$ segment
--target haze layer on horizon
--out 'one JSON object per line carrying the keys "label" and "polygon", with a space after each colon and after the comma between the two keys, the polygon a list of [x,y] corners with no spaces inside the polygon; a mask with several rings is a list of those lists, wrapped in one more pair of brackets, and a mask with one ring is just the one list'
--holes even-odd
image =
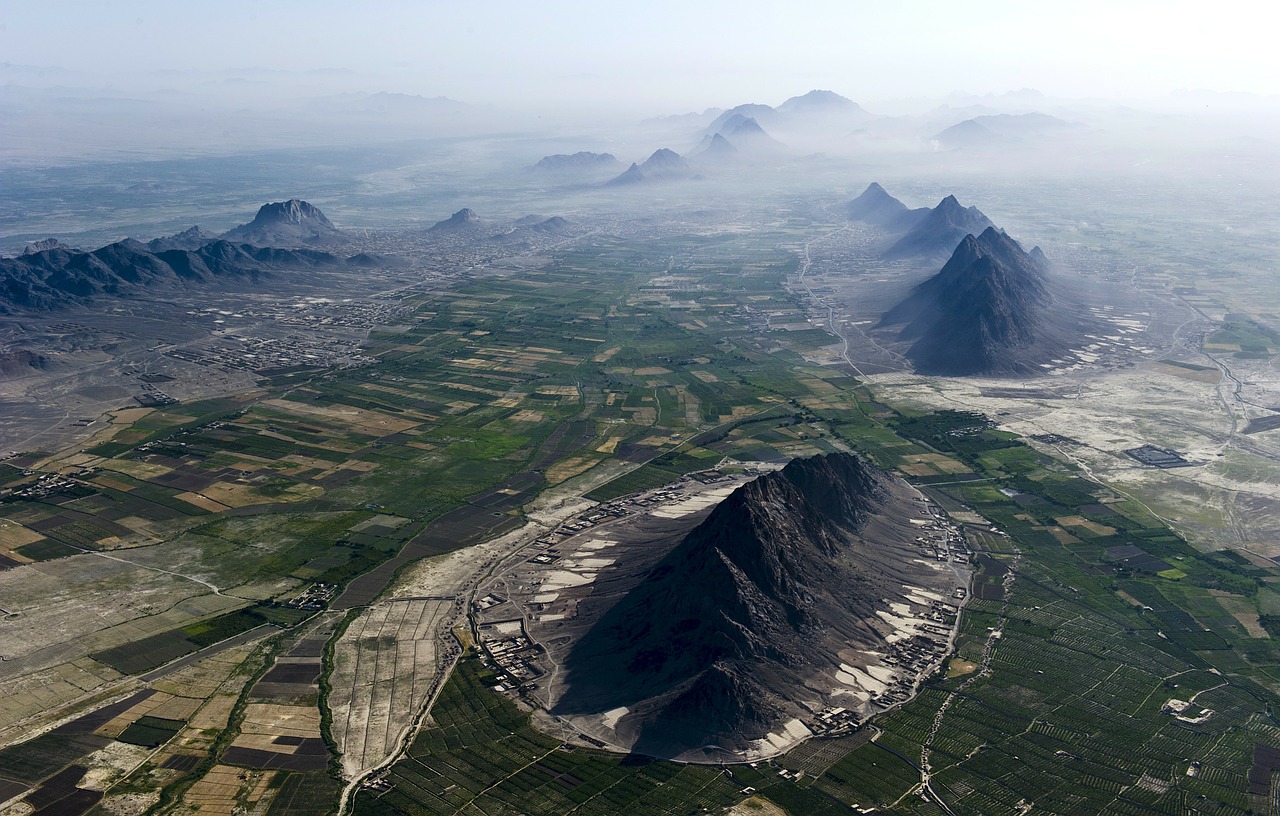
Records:
{"label": "haze layer on horizon", "polygon": [[248,103],[327,93],[387,92],[450,97],[472,104],[563,114],[592,111],[644,116],[752,102],[774,104],[807,88],[829,88],[864,103],[911,97],[940,97],[952,92],[987,93],[1033,87],[1053,97],[1160,98],[1181,88],[1268,95],[1280,93],[1280,52],[1273,49],[1260,2],[1224,0],[1207,13],[1203,4],[1177,0],[1094,0],[1034,3],[994,0],[975,6],[930,0],[885,4],[816,0],[786,5],[769,2],[656,2],[620,5],[560,0],[531,4],[503,0],[481,4],[377,0],[357,6],[334,0],[227,1],[211,6],[143,0],[107,3],[55,0],[43,3],[12,3],[0,12],[0,84],[49,89],[100,89],[108,95],[157,92]]}

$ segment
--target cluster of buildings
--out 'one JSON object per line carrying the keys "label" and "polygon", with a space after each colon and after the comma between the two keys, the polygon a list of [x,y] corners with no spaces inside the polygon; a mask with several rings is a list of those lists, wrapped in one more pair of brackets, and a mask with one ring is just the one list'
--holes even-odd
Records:
{"label": "cluster of buildings", "polygon": [[959,612],[959,603],[954,605],[947,601],[937,601],[921,616],[926,621],[919,626],[919,632],[915,635],[892,644],[882,662],[897,671],[897,678],[882,692],[873,699],[879,708],[889,708],[908,701],[913,697],[918,684],[938,667],[950,651],[951,639]]}
{"label": "cluster of buildings", "polygon": [[319,610],[324,608],[337,592],[337,585],[321,582],[317,582],[308,585],[297,595],[286,602],[286,605],[307,610]]}
{"label": "cluster of buildings", "polygon": [[[477,628],[478,642],[482,650],[481,661],[486,666],[498,671],[498,683],[493,687],[498,692],[513,691],[537,680],[544,673],[535,662],[545,653],[543,647],[530,639],[525,632],[522,618],[481,623]],[[503,600],[491,605],[500,605],[507,602]]]}

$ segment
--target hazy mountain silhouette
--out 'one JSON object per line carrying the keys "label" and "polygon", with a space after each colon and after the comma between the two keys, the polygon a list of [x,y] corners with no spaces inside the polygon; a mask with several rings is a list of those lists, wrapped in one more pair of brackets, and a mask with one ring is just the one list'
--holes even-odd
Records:
{"label": "hazy mountain silhouette", "polygon": [[694,174],[687,160],[670,149],[662,148],[653,153],[642,165],[634,163],[622,174],[606,183],[610,186],[621,186],[658,181],[667,181],[691,178]]}
{"label": "hazy mountain silhouette", "polygon": [[971,234],[977,235],[994,224],[975,207],[964,208],[953,195],[949,195],[912,225],[909,230],[883,253],[885,258],[896,259],[941,255],[952,252],[964,236]]}
{"label": "hazy mountain silhouette", "polygon": [[873,181],[863,193],[846,205],[846,214],[850,219],[882,227],[890,231],[903,232],[909,230],[930,213],[929,208],[910,209],[899,200],[887,193],[879,183]]}
{"label": "hazy mountain silhouette", "polygon": [[573,154],[557,154],[545,156],[536,163],[532,169],[540,172],[570,174],[583,174],[615,172],[623,165],[613,154],[581,151]]}
{"label": "hazy mountain silhouette", "polygon": [[449,218],[439,221],[429,228],[429,232],[440,233],[457,233],[476,232],[486,227],[486,222],[473,210],[469,208],[463,208],[452,214]]}

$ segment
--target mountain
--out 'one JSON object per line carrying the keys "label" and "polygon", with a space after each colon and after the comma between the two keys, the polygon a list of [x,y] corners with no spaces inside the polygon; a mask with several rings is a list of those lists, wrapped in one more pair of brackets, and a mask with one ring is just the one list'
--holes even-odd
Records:
{"label": "mountain", "polygon": [[557,154],[545,156],[536,163],[532,169],[539,172],[573,174],[585,173],[616,172],[622,163],[610,153],[598,153],[582,151],[572,154]]}
{"label": "mountain", "polygon": [[692,169],[684,158],[670,149],[662,148],[653,153],[642,165],[634,163],[622,174],[607,182],[607,186],[620,186],[657,181],[671,181],[691,178],[694,174]]}
{"label": "mountain", "polygon": [[534,224],[530,228],[536,232],[550,234],[565,234],[571,230],[572,226],[570,222],[562,217],[558,216],[553,216]]}
{"label": "mountain", "polygon": [[739,150],[727,139],[722,135],[717,133],[713,135],[705,137],[695,150],[691,151],[691,155],[695,154],[700,161],[724,162],[733,160],[739,156]]}
{"label": "mountain", "polygon": [[873,181],[863,193],[846,205],[846,213],[849,219],[883,227],[891,231],[901,232],[909,230],[929,214],[929,208],[910,209],[900,201],[887,193],[879,183]]}
{"label": "mountain", "polygon": [[24,248],[22,255],[29,255],[43,251],[57,249],[69,250],[71,248],[54,238],[48,238],[33,242]]}
{"label": "mountain", "polygon": [[737,115],[728,120],[717,134],[722,136],[735,146],[744,151],[757,153],[766,152],[775,152],[784,149],[784,145],[769,135],[754,118]]}
{"label": "mountain", "polygon": [[[899,339],[913,342],[906,354],[919,373],[958,376],[981,374],[1012,375],[1037,372],[1039,365],[1068,351],[1070,344],[1048,308],[1055,301],[1049,289],[1048,262],[1037,246],[1029,254],[1013,239],[992,226],[976,237],[967,234],[939,272],[913,289],[910,295],[884,315],[879,327],[902,325]],[[1064,311],[1059,303],[1054,312]]]}
{"label": "mountain", "polygon": [[146,243],[146,247],[151,253],[171,249],[195,250],[217,239],[216,235],[203,230],[198,226],[194,226],[188,229],[170,236],[153,239]]}
{"label": "mountain", "polygon": [[943,130],[932,138],[945,149],[1005,147],[1041,137],[1059,134],[1070,130],[1075,126],[1064,120],[1050,115],[1032,112],[1033,113],[983,115],[964,120]]}
{"label": "mountain", "polygon": [[259,247],[216,239],[194,250],[168,249],[153,252],[140,242],[128,239],[87,252],[56,247],[12,258],[0,258],[0,312],[53,310],[105,297],[129,297],[150,295],[168,288],[242,279],[254,280],[277,271],[338,269],[379,264],[380,258],[358,256],[346,259],[318,250]]}
{"label": "mountain", "polygon": [[841,119],[852,123],[865,121],[873,116],[852,100],[828,90],[813,90],[805,94],[788,99],[776,109],[779,114],[794,119],[806,118],[817,119]]}
{"label": "mountain", "polygon": [[819,689],[836,688],[840,682],[828,677],[852,651],[882,648],[888,633],[877,611],[902,598],[905,585],[937,572],[915,562],[906,550],[915,540],[910,518],[918,514],[914,489],[845,452],[794,461],[743,486],[732,493],[593,624],[571,648],[565,662],[567,688],[551,708],[554,714],[571,717],[614,712],[613,741],[641,753],[664,757],[689,756],[710,745],[726,751],[748,751],[767,735],[804,714],[800,700],[811,707]]}
{"label": "mountain", "polygon": [[710,136],[723,131],[730,120],[750,118],[760,122],[769,122],[777,115],[774,108],[768,105],[752,103],[747,103],[736,106],[720,113],[706,128],[706,135]]}
{"label": "mountain", "polygon": [[529,215],[521,218],[514,222],[509,230],[493,235],[492,240],[509,243],[529,243],[532,239],[570,235],[573,231],[573,224],[562,217],[557,216],[547,217],[535,215]]}
{"label": "mountain", "polygon": [[445,233],[475,232],[485,227],[485,221],[479,217],[477,213],[469,208],[463,208],[453,214],[448,218],[434,224],[429,230],[430,232]]}
{"label": "mountain", "polygon": [[260,246],[291,246],[324,245],[342,242],[342,234],[317,207],[299,199],[291,199],[284,202],[269,203],[261,207],[252,221],[228,231],[221,236],[223,240]]}
{"label": "mountain", "polygon": [[975,207],[964,208],[953,195],[949,195],[922,217],[898,240],[883,253],[884,258],[897,259],[939,255],[953,251],[960,240],[969,234],[977,235],[994,224]]}

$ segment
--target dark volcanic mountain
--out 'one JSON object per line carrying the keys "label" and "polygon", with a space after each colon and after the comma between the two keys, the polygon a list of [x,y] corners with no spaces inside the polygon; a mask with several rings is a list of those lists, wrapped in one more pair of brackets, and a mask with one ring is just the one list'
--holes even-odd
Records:
{"label": "dark volcanic mountain", "polygon": [[831,677],[852,650],[881,648],[889,631],[877,612],[903,596],[905,584],[922,581],[919,572],[937,573],[913,562],[906,549],[914,541],[910,517],[917,513],[913,488],[849,454],[836,453],[792,462],[739,488],[724,500],[633,588],[604,613],[567,654],[567,690],[553,706],[553,713],[571,717],[614,712],[616,741],[643,753],[661,756],[686,756],[709,745],[728,751],[750,751],[765,736],[804,714],[796,700],[812,701],[815,689],[839,686]]}
{"label": "dark volcanic mountain", "polygon": [[598,153],[581,151],[573,154],[558,154],[545,156],[536,163],[532,169],[542,172],[565,173],[591,173],[616,172],[622,163],[610,153]]}
{"label": "dark volcanic mountain", "polygon": [[967,235],[938,273],[916,287],[909,296],[884,315],[879,326],[903,326],[898,338],[913,342],[906,354],[920,373],[957,376],[980,374],[1025,374],[1039,371],[1038,365],[1067,351],[1069,333],[1051,316],[1049,308],[1054,299],[1050,292],[1047,261],[1037,247],[1027,254],[1017,242],[992,226],[976,237]]}
{"label": "dark volcanic mountain", "polygon": [[878,182],[872,182],[863,193],[846,205],[846,213],[850,219],[882,227],[890,231],[901,232],[909,230],[929,214],[929,208],[908,209],[906,205],[886,192]]}
{"label": "dark volcanic mountain", "polygon": [[299,198],[283,202],[269,203],[260,208],[253,221],[230,230],[221,237],[225,240],[235,243],[246,243],[261,246],[307,246],[335,244],[343,240],[341,233],[318,208]]}
{"label": "dark volcanic mountain", "polygon": [[657,181],[666,181],[687,179],[693,177],[693,172],[686,160],[678,154],[668,148],[661,148],[653,153],[642,165],[634,163],[622,174],[606,183],[610,186],[620,186]]}
{"label": "dark volcanic mountain", "polygon": [[948,195],[939,204],[918,220],[910,230],[884,252],[884,257],[892,259],[937,256],[952,252],[965,235],[977,235],[994,224],[975,207],[964,208],[953,195]]}
{"label": "dark volcanic mountain", "polygon": [[484,228],[486,223],[477,213],[469,208],[463,208],[453,214],[448,218],[434,224],[428,231],[433,232],[455,233],[460,232],[475,232]]}
{"label": "dark volcanic mountain", "polygon": [[345,259],[318,250],[259,247],[216,239],[194,250],[170,249],[153,252],[141,243],[128,239],[87,252],[58,247],[11,258],[0,258],[0,312],[23,310],[54,310],[105,296],[124,297],[154,294],[169,287],[252,279],[278,271],[335,269],[372,264],[381,260],[370,256]]}

